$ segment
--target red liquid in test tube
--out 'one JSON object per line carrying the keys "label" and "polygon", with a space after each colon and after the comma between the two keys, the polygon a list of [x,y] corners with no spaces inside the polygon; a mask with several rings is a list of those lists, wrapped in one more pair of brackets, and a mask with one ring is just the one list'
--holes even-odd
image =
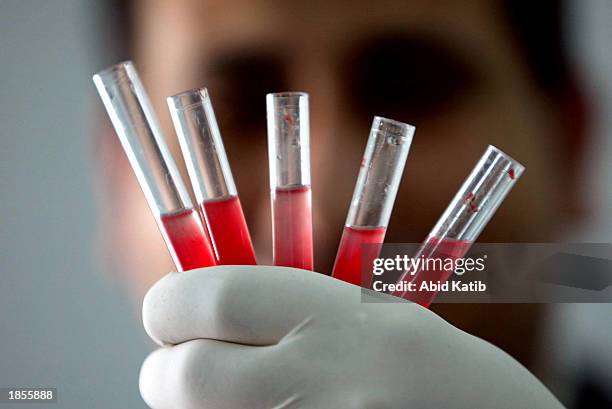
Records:
{"label": "red liquid in test tube", "polygon": [[227,157],[208,91],[203,88],[190,90],[167,98],[168,104],[195,195],[216,253],[217,263],[223,265],[256,265],[255,253]]}
{"label": "red liquid in test tube", "polygon": [[273,195],[274,233],[274,265],[299,268],[309,270],[313,270],[313,249],[311,199],[311,193],[310,186],[290,189],[276,189]]}
{"label": "red liquid in test tube", "polygon": [[[431,260],[440,260],[440,263],[431,263],[435,268],[424,271],[423,269],[416,272],[413,279],[411,281],[414,285],[416,289],[420,289],[423,282],[434,283],[444,283],[449,279],[453,272],[452,270],[446,270],[443,268],[444,264],[464,257],[472,245],[472,241],[467,241],[448,239],[442,239],[432,236],[427,239],[424,245],[424,249],[422,254],[427,254],[427,258]],[[424,291],[418,291],[409,299],[425,307],[429,307],[438,292],[434,291]]]}
{"label": "red liquid in test tube", "polygon": [[[464,257],[478,237],[518,179],[524,171],[524,167],[499,149],[493,146],[489,146],[461,187],[447,208],[413,258],[457,260]],[[454,271],[421,268],[417,271],[406,271],[396,284],[400,287],[392,294],[415,302],[427,307],[433,302],[437,292],[426,289],[421,290],[421,285],[425,282],[441,284],[447,281]],[[438,267],[439,265],[432,262],[429,264]]]}
{"label": "red liquid in test tube", "polygon": [[335,264],[333,268],[333,277],[343,281],[358,285],[362,285],[362,263],[366,266],[372,265],[373,259],[377,256],[384,241],[384,237],[386,232],[386,228],[353,227],[345,226],[339,246]]}
{"label": "red liquid in test tube", "polygon": [[282,93],[268,94],[266,100],[267,106],[268,145],[272,210],[273,255],[274,265],[299,268],[309,270],[313,270],[313,245],[310,174],[308,94],[298,92],[286,92]]}
{"label": "red liquid in test tube", "polygon": [[145,90],[132,63],[128,61],[113,66],[94,75],[93,79],[125,152],[132,167],[178,271],[215,265],[214,253],[198,214],[194,209],[187,191],[166,143]]}
{"label": "red liquid in test tube", "polygon": [[196,268],[215,265],[215,258],[207,238],[198,214],[195,210],[187,210],[179,213],[162,215],[160,227],[170,243],[169,249],[173,259],[177,261],[177,266],[181,271],[194,269]]}
{"label": "red liquid in test tube", "polygon": [[232,196],[227,199],[205,201],[200,206],[203,214],[207,222],[208,229],[211,235],[214,239],[215,250],[218,256],[218,264],[225,265],[252,265],[256,264],[255,255],[249,232],[238,196]]}
{"label": "red liquid in test tube", "polygon": [[343,281],[364,287],[369,287],[372,273],[372,262],[379,254],[384,238],[414,133],[414,127],[400,122],[380,117],[375,117],[372,125],[345,225],[331,276]]}

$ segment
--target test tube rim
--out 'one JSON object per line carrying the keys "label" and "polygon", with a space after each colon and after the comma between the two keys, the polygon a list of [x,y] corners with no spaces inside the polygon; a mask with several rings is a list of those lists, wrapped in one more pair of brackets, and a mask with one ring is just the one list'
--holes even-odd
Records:
{"label": "test tube rim", "polygon": [[128,78],[127,73],[128,69],[134,69],[134,64],[132,60],[125,60],[110,66],[95,73],[93,76],[95,82],[96,77],[108,79],[109,77],[113,77],[115,81],[123,80]]}
{"label": "test tube rim", "polygon": [[[401,128],[405,132],[412,133],[416,130],[416,126],[396,120],[381,116],[376,115],[373,120],[373,124],[381,122],[384,124],[389,124]],[[379,132],[380,130],[376,129],[375,131]],[[406,137],[411,136],[407,134]]]}
{"label": "test tube rim", "polygon": [[[178,110],[183,111],[187,110],[203,105],[204,101],[210,100],[210,95],[208,89],[205,87],[195,87],[167,97],[167,103],[172,104],[172,108]],[[194,101],[186,104],[181,101],[185,97],[190,97]]]}
{"label": "test tube rim", "polygon": [[277,98],[284,98],[304,96],[308,96],[308,93],[303,91],[282,91],[280,92],[272,92],[267,94],[267,96],[271,96]]}
{"label": "test tube rim", "polygon": [[505,152],[494,145],[488,145],[486,152],[493,152],[504,157],[504,158],[510,162],[515,173],[515,178],[518,179],[526,169],[524,165],[523,165]]}
{"label": "test tube rim", "polygon": [[[280,101],[290,100],[290,99],[294,98],[299,101],[302,97],[309,98],[309,94],[307,92],[299,91],[283,91],[281,92],[275,92],[266,94],[266,98],[271,102],[275,100]],[[300,106],[297,100],[295,104],[283,104],[282,107]],[[281,107],[276,107],[279,108]]]}
{"label": "test tube rim", "polygon": [[405,122],[399,121],[396,119],[386,118],[388,117],[378,115],[374,115],[374,120],[376,121],[377,120],[382,122],[400,126],[400,127],[408,129],[412,128],[416,129],[416,126],[409,124]]}

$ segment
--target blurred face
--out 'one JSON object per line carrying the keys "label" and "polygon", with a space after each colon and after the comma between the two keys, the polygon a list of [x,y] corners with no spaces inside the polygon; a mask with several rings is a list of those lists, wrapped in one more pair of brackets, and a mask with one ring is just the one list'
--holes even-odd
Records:
{"label": "blurred face", "polygon": [[[310,93],[312,170],[316,270],[330,272],[373,115],[380,115],[415,125],[417,129],[388,231],[386,242],[419,242],[424,238],[488,144],[496,145],[526,165],[527,172],[482,235],[482,241],[538,241],[550,239],[559,226],[563,167],[557,163],[561,141],[555,116],[530,79],[500,13],[490,1],[449,2],[379,0],[375,2],[331,1],[169,0],[137,3],[135,18],[136,42],[135,60],[176,156],[180,158],[164,97],[193,87],[208,86],[261,265],[271,261],[271,237],[265,120],[265,92],[296,90]],[[116,258],[131,273],[134,286],[143,290],[161,275],[174,268],[126,160],[117,143],[108,159],[116,162],[111,171],[114,222],[106,224]]]}

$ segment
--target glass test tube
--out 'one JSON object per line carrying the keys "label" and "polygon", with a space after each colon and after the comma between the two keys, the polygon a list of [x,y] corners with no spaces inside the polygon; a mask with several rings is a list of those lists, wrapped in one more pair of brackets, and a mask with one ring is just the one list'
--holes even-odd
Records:
{"label": "glass test tube", "polygon": [[[365,286],[370,285],[362,277],[362,262],[377,257],[384,238],[415,130],[413,126],[381,117],[375,117],[372,125],[343,232],[332,273],[333,277],[353,284]],[[366,251],[362,253],[362,244],[370,244]]]}
{"label": "glass test tube", "polygon": [[204,88],[190,90],[167,98],[169,108],[197,201],[203,217],[206,222],[217,257],[218,264],[227,265],[256,265],[254,249],[230,168],[208,91]]}
{"label": "glass test tube", "polygon": [[[433,259],[450,259],[455,260],[464,256],[478,237],[525,169],[522,165],[494,146],[489,146],[461,187],[433,229],[417,251],[414,258]],[[431,304],[436,295],[435,291],[419,290],[422,282],[442,283],[448,280],[453,271],[441,269],[424,269],[406,271],[397,283],[403,281],[412,283],[410,290],[402,291],[396,291],[394,295],[409,299],[426,307]]]}
{"label": "glass test tube", "polygon": [[132,62],[128,61],[113,66],[94,75],[93,80],[95,84],[145,196],[178,271],[215,265],[215,258],[201,221],[192,204],[179,172],[166,144],[149,100]]}
{"label": "glass test tube", "polygon": [[300,268],[309,270],[313,270],[313,252],[309,137],[309,117],[308,94],[299,92],[267,94],[267,121],[273,232],[273,253],[274,265]]}

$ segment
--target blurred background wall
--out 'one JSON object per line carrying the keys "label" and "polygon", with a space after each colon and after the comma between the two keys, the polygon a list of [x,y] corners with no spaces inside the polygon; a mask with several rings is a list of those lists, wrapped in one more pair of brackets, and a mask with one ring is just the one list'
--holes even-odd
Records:
{"label": "blurred background wall", "polygon": [[140,322],[138,306],[127,295],[120,283],[112,282],[110,273],[101,271],[95,257],[94,238],[97,220],[92,175],[92,106],[98,102],[91,80],[92,73],[106,64],[102,40],[96,37],[96,14],[101,4],[94,1],[1,1],[0,6],[0,328],[0,387],[58,387],[59,408],[131,408],[146,407],[140,398],[137,387],[139,367],[149,348]]}
{"label": "blurred background wall", "polygon": [[[127,290],[99,265],[95,251],[96,207],[93,169],[92,112],[100,104],[91,81],[92,73],[110,64],[98,26],[102,3],[88,0],[44,1],[0,1],[0,387],[21,386],[41,386],[58,387],[61,408],[144,407],[137,390],[138,369],[151,346],[141,328],[138,303],[128,297]],[[585,180],[584,194],[596,197],[594,215],[580,228],[568,234],[568,239],[609,242],[612,235],[612,93],[612,3],[606,0],[574,1],[568,3],[571,31],[567,34],[594,107],[593,141],[589,147],[591,177]],[[567,403],[576,395],[567,386],[576,375],[587,370],[612,397],[612,315],[609,305],[564,305],[555,309],[549,319],[548,339],[542,343],[543,373],[547,382]]]}

